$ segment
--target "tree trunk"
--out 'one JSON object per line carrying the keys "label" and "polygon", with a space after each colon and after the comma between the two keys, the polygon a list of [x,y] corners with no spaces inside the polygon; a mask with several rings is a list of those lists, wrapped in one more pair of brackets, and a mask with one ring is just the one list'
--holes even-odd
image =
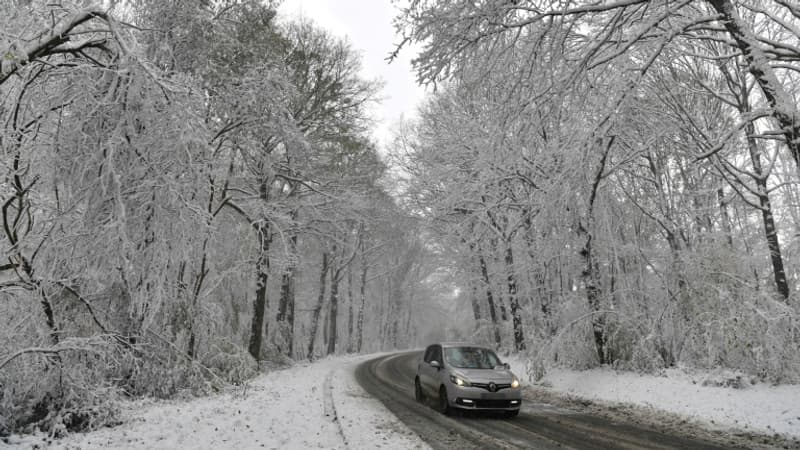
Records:
{"label": "tree trunk", "polygon": [[471,284],[470,294],[471,304],[474,318],[477,324],[481,319],[481,312],[480,308],[479,299],[478,284],[473,281],[469,284]]}
{"label": "tree trunk", "polygon": [[590,311],[594,313],[591,320],[595,346],[600,364],[606,364],[606,354],[605,321],[603,316],[597,313],[600,309],[601,290],[599,280],[598,268],[592,252],[592,242],[593,236],[585,227],[581,225],[586,237],[584,245],[580,252],[583,262],[583,268],[581,274]]}
{"label": "tree trunk", "polygon": [[261,346],[264,334],[266,334],[266,327],[264,319],[266,310],[268,305],[267,300],[267,285],[269,274],[269,258],[268,254],[271,240],[269,226],[265,224],[257,226],[258,235],[260,242],[260,253],[256,264],[257,278],[257,284],[256,295],[253,304],[253,316],[251,322],[251,330],[248,351],[254,359],[259,360],[261,357]]}
{"label": "tree trunk", "polygon": [[[471,276],[469,282],[471,304],[474,318],[476,322],[476,326],[480,322],[481,318],[481,313],[479,301],[478,286],[479,282],[477,284]],[[462,243],[467,245],[469,247],[471,254],[475,254],[475,248],[474,244],[468,243],[466,239],[462,238]]]}
{"label": "tree trunk", "polygon": [[732,249],[734,248],[733,242],[731,221],[727,206],[724,199],[725,195],[722,186],[717,191],[717,196],[721,217],[722,230],[725,234],[726,242],[728,246]]}
{"label": "tree trunk", "polygon": [[515,350],[521,351],[526,348],[520,308],[517,292],[517,286],[511,242],[509,241],[507,244],[505,256],[505,262],[507,273],[507,286],[513,326],[514,342]]}
{"label": "tree trunk", "polygon": [[46,320],[47,325],[50,330],[50,339],[52,344],[55,345],[59,344],[59,332],[56,326],[54,313],[53,310],[52,305],[47,295],[46,295],[44,291],[40,292],[41,298],[41,303]]}
{"label": "tree trunk", "polygon": [[352,281],[353,283],[352,270],[352,266],[348,266],[347,273],[347,294],[348,310],[347,333],[347,345],[346,349],[347,353],[353,353],[353,336],[354,314],[354,303]]}
{"label": "tree trunk", "polygon": [[[253,316],[251,322],[251,330],[248,351],[254,359],[259,360],[261,357],[261,348],[263,337],[267,332],[264,319],[266,310],[268,306],[267,299],[267,294],[270,262],[269,257],[269,252],[272,239],[270,225],[266,218],[262,218],[261,222],[253,223],[259,243],[259,256],[256,263],[257,281],[256,295],[253,304]],[[269,181],[264,180],[259,187],[259,199],[265,203],[269,201],[270,185]]]}
{"label": "tree trunk", "polygon": [[800,171],[800,120],[796,119],[800,117],[792,97],[786,92],[769,63],[754,34],[742,20],[731,0],[707,0],[724,18],[723,23],[747,62],[749,72],[753,75],[772,110],[771,114],[780,125],[791,155]]}
{"label": "tree trunk", "polygon": [[486,288],[486,297],[489,311],[490,319],[492,323],[494,334],[496,348],[500,348],[502,344],[501,336],[498,323],[497,316],[493,294],[491,287],[487,266],[484,258],[482,254],[478,253],[478,259],[482,277]]}
{"label": "tree trunk", "polygon": [[317,305],[312,314],[312,319],[311,323],[310,336],[307,355],[308,359],[313,359],[316,336],[318,330],[320,314],[322,310],[324,303],[326,284],[326,279],[328,271],[328,255],[327,251],[322,254],[322,263],[320,273],[319,292]]}
{"label": "tree trunk", "polygon": [[326,355],[332,355],[336,353],[336,346],[338,338],[338,332],[337,328],[338,318],[338,308],[339,286],[341,267],[332,272],[329,306],[329,313],[328,317],[329,321],[329,326],[327,351]]}
{"label": "tree trunk", "polygon": [[356,350],[359,354],[362,350],[363,338],[363,331],[365,307],[366,295],[366,283],[368,270],[368,266],[363,254],[363,243],[362,245],[362,266],[359,290],[360,304],[357,318],[356,329]]}
{"label": "tree trunk", "polygon": [[195,357],[196,348],[196,339],[195,322],[197,315],[198,305],[203,284],[209,271],[208,267],[208,254],[207,250],[209,238],[207,236],[204,240],[202,247],[202,251],[201,266],[193,287],[189,322],[190,332],[188,355],[191,359]]}
{"label": "tree trunk", "polygon": [[[531,213],[526,211],[524,222],[525,226],[524,239],[527,249],[527,253],[532,269],[528,271],[530,276],[531,284],[534,295],[538,296],[539,306],[543,320],[545,324],[551,324],[550,299],[552,292],[548,292],[548,263],[545,261],[540,261],[541,269],[537,270],[534,265],[540,260],[534,252],[535,245],[533,240],[533,236],[535,231],[531,217]],[[530,302],[533,304],[533,297]]]}
{"label": "tree trunk", "polygon": [[[329,321],[328,323],[329,317],[329,312],[327,307],[323,305],[323,312],[321,315],[320,319],[322,334],[322,346],[323,352],[326,352],[329,340]],[[327,300],[325,304],[327,305]]]}
{"label": "tree trunk", "polygon": [[287,267],[281,278],[280,300],[278,313],[276,317],[278,324],[278,329],[282,336],[282,341],[286,346],[285,354],[291,358],[295,355],[293,346],[294,338],[294,318],[295,298],[294,275],[295,267]]}
{"label": "tree trunk", "polygon": [[603,178],[606,163],[614,138],[609,138],[604,142],[599,142],[603,147],[598,169],[595,174],[589,197],[585,222],[579,221],[577,229],[578,233],[586,238],[580,253],[583,263],[581,275],[589,308],[593,314],[591,321],[595,347],[600,364],[607,364],[605,325],[605,318],[599,313],[602,294],[600,283],[599,268],[596,262],[593,252],[594,211],[594,207],[600,184]]}
{"label": "tree trunk", "polygon": [[379,344],[380,342],[379,350],[383,350],[386,346],[386,344],[391,334],[389,316],[390,316],[389,309],[388,284],[388,275],[383,277],[384,279],[383,288],[381,292],[387,295],[381,295],[379,303],[380,309],[378,316],[380,320],[379,335]]}
{"label": "tree trunk", "polygon": [[412,317],[414,308],[413,307],[415,300],[415,291],[411,290],[407,303],[406,317],[405,324],[403,330],[403,335],[405,338],[403,342],[403,348],[408,348],[411,344],[411,336],[413,336],[412,329]]}
{"label": "tree trunk", "polygon": [[[282,336],[282,340],[287,346],[285,354],[290,358],[294,358],[294,320],[295,298],[295,282],[294,277],[296,268],[294,263],[290,262],[282,275],[281,282],[279,305],[276,320],[278,324],[278,331]],[[290,252],[292,254],[296,253],[297,241],[297,235],[292,235],[289,240]]]}
{"label": "tree trunk", "polygon": [[757,188],[757,195],[762,216],[765,234],[770,254],[773,270],[774,279],[778,291],[785,301],[789,300],[790,291],[784,268],[779,239],[776,229],[774,218],[768,193],[767,182],[767,177],[763,172],[758,144],[753,136],[756,132],[752,122],[746,125],[745,129],[749,151],[754,171]]}

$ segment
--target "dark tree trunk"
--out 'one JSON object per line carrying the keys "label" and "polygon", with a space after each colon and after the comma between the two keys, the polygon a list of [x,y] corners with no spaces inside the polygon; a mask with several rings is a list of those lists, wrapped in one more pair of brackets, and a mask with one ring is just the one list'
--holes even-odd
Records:
{"label": "dark tree trunk", "polygon": [[[278,311],[276,318],[278,325],[278,330],[282,335],[282,340],[287,346],[285,354],[291,358],[294,358],[294,320],[295,298],[295,267],[294,263],[290,263],[282,275]],[[289,240],[290,252],[294,255],[297,245],[297,235],[292,235]]]}
{"label": "dark tree trunk", "polygon": [[725,234],[727,244],[732,250],[734,246],[733,242],[731,221],[727,206],[724,199],[725,197],[724,191],[721,186],[717,191],[717,196],[721,217],[722,230]]}
{"label": "dark tree trunk", "polygon": [[583,268],[581,274],[590,311],[594,313],[591,320],[595,346],[595,348],[601,365],[607,363],[605,349],[606,345],[605,330],[605,321],[601,314],[597,314],[600,310],[601,289],[599,283],[598,269],[592,251],[592,235],[587,231],[583,231],[586,235],[586,241],[580,253],[583,260]]}
{"label": "dark tree trunk", "polygon": [[[397,313],[393,296],[395,292],[394,289],[394,275],[387,275],[386,280],[386,299],[385,301],[386,307],[385,311],[387,336],[384,342],[389,345],[392,349],[396,348],[396,338],[398,330],[398,320]],[[399,257],[392,266],[398,267],[399,263]]]}
{"label": "dark tree trunk", "polygon": [[[476,326],[480,322],[481,318],[481,312],[479,300],[479,289],[478,287],[479,283],[476,283],[474,279],[470,278],[469,284],[470,290],[470,297],[473,314],[473,316],[476,322]],[[475,248],[474,244],[468,243],[466,239],[462,238],[462,243],[467,245],[470,250],[472,256],[475,254]]]}
{"label": "dark tree trunk", "polygon": [[[534,269],[529,271],[532,276],[531,282],[534,294],[538,297],[539,307],[545,323],[547,324],[551,323],[550,300],[552,293],[548,293],[548,265],[546,261],[541,261],[541,270]],[[531,217],[531,213],[527,210],[524,221],[525,225],[524,241],[527,247],[527,253],[531,264],[535,266],[538,260],[537,256],[534,252],[535,245],[533,239],[535,231]]]}
{"label": "dark tree trunk", "polygon": [[389,277],[388,275],[384,277],[384,280],[382,293],[380,301],[380,313],[378,316],[380,319],[379,339],[380,345],[379,351],[386,348],[387,344],[391,338],[390,308],[389,287]]}
{"label": "dark tree trunk", "polygon": [[747,141],[750,155],[756,177],[754,177],[757,187],[757,195],[762,216],[765,234],[770,254],[773,270],[774,279],[779,293],[786,302],[789,299],[790,291],[784,268],[779,240],[768,194],[767,178],[763,171],[759,149],[756,140],[752,137],[755,133],[755,129],[752,123],[748,123],[745,128],[747,135]]}
{"label": "dark tree trunk", "polygon": [[332,272],[329,306],[329,312],[328,317],[329,323],[328,342],[326,355],[331,355],[336,353],[336,346],[338,338],[338,332],[337,328],[338,318],[339,282],[341,268],[339,268]]}
{"label": "dark tree trunk", "polygon": [[293,341],[294,343],[294,316],[295,298],[294,275],[295,267],[286,267],[286,272],[282,273],[281,282],[279,310],[275,320],[278,322],[278,329],[282,334],[282,342],[285,342],[286,346],[285,354],[291,358],[294,356]]}
{"label": "dark tree trunk", "polygon": [[267,286],[269,274],[269,265],[270,263],[268,254],[271,240],[269,226],[265,224],[256,226],[260,242],[260,253],[256,264],[257,276],[257,286],[255,298],[253,304],[253,316],[251,322],[251,330],[248,351],[258,361],[261,357],[261,347],[264,335],[267,331],[264,319],[266,310],[268,306],[267,297]]}
{"label": "dark tree trunk", "polygon": [[403,335],[405,338],[403,342],[403,347],[407,348],[411,345],[412,327],[412,322],[414,298],[413,291],[408,301],[408,307],[406,315],[406,319],[403,332],[404,331]]}
{"label": "dark tree trunk", "polygon": [[481,313],[479,301],[479,297],[478,286],[476,282],[471,282],[471,290],[470,294],[471,304],[473,312],[473,316],[476,322],[479,322],[481,319]]}
{"label": "dark tree trunk", "polygon": [[329,269],[328,258],[328,254],[327,251],[322,254],[322,263],[320,272],[319,293],[317,305],[312,313],[312,317],[307,357],[312,360],[314,356],[314,349],[317,331],[318,330],[320,314],[323,308],[325,295],[327,274]]}
{"label": "dark tree trunk", "polygon": [[190,330],[190,334],[188,354],[189,358],[195,358],[196,342],[195,322],[197,315],[199,299],[203,284],[209,271],[208,267],[208,256],[207,252],[208,238],[207,236],[204,240],[202,247],[202,254],[200,270],[194,285],[192,293],[191,308],[189,322]]}
{"label": "dark tree trunk", "polygon": [[323,311],[324,311],[321,315],[320,320],[322,332],[322,344],[323,352],[326,352],[329,340],[329,325],[328,320],[329,312],[327,307],[323,307]]}
{"label": "dark tree trunk", "polygon": [[517,282],[514,267],[514,263],[511,242],[508,242],[506,247],[505,260],[507,275],[507,286],[513,326],[514,342],[515,350],[520,351],[524,350],[526,347],[520,309],[519,300],[517,293]]}
{"label": "dark tree trunk", "polygon": [[353,286],[352,266],[348,266],[347,273],[347,295],[348,309],[347,332],[347,346],[346,350],[348,354],[353,352],[353,336],[354,314],[354,309]]}
{"label": "dark tree trunk", "polygon": [[59,343],[59,337],[58,330],[56,326],[54,312],[53,313],[52,305],[47,295],[43,292],[41,292],[41,304],[45,315],[46,323],[50,331],[50,339],[52,344],[55,345]]}
{"label": "dark tree trunk", "polygon": [[497,317],[495,304],[487,267],[485,260],[482,254],[478,253],[478,261],[486,291],[486,296],[490,318],[493,328],[496,348],[501,348],[502,342]]}
{"label": "dark tree trunk", "polygon": [[[498,295],[495,302],[493,302],[499,310],[500,314],[500,319],[504,322],[508,321],[508,315],[504,301],[502,295]],[[492,237],[489,241],[490,249],[490,256],[496,255],[497,249],[497,239]],[[484,259],[480,262],[484,268],[488,268],[485,258],[481,257]],[[485,275],[484,274],[484,278],[488,284],[490,279],[487,271]],[[499,224],[495,226],[499,229]]]}
{"label": "dark tree trunk", "polygon": [[363,331],[365,310],[366,294],[366,284],[368,269],[368,265],[363,253],[363,244],[362,247],[362,262],[359,292],[360,303],[356,325],[356,352],[361,353],[363,342]]}
{"label": "dark tree trunk", "polygon": [[605,317],[600,313],[600,302],[602,295],[600,283],[599,269],[593,252],[594,208],[600,184],[604,176],[606,162],[614,139],[609,137],[605,142],[599,141],[602,146],[601,158],[592,184],[587,207],[586,222],[579,221],[577,229],[578,233],[586,238],[580,253],[583,263],[581,275],[589,308],[592,313],[591,321],[595,347],[600,364],[607,364],[605,325]]}

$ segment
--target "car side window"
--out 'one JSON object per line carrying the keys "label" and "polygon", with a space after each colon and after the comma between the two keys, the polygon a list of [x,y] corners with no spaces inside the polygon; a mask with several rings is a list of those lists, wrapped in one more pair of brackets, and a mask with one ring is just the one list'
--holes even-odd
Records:
{"label": "car side window", "polygon": [[441,347],[437,346],[434,346],[433,351],[432,360],[438,361],[441,365],[442,361],[442,352]]}
{"label": "car side window", "polygon": [[434,352],[434,348],[436,347],[432,345],[427,348],[425,354],[424,358],[424,362],[428,363],[431,362]]}

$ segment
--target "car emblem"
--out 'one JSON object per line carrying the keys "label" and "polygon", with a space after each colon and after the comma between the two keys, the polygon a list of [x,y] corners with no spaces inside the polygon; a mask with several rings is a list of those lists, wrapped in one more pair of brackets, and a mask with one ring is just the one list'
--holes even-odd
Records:
{"label": "car emblem", "polygon": [[490,392],[496,392],[497,388],[496,384],[494,382],[490,382],[488,387]]}

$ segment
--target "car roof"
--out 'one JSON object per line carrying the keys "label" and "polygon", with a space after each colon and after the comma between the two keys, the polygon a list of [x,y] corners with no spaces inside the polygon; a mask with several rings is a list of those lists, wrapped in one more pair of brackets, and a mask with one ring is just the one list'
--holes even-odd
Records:
{"label": "car roof", "polygon": [[473,343],[464,341],[453,341],[451,342],[442,342],[438,343],[444,348],[459,347],[474,347],[492,350],[487,346]]}

